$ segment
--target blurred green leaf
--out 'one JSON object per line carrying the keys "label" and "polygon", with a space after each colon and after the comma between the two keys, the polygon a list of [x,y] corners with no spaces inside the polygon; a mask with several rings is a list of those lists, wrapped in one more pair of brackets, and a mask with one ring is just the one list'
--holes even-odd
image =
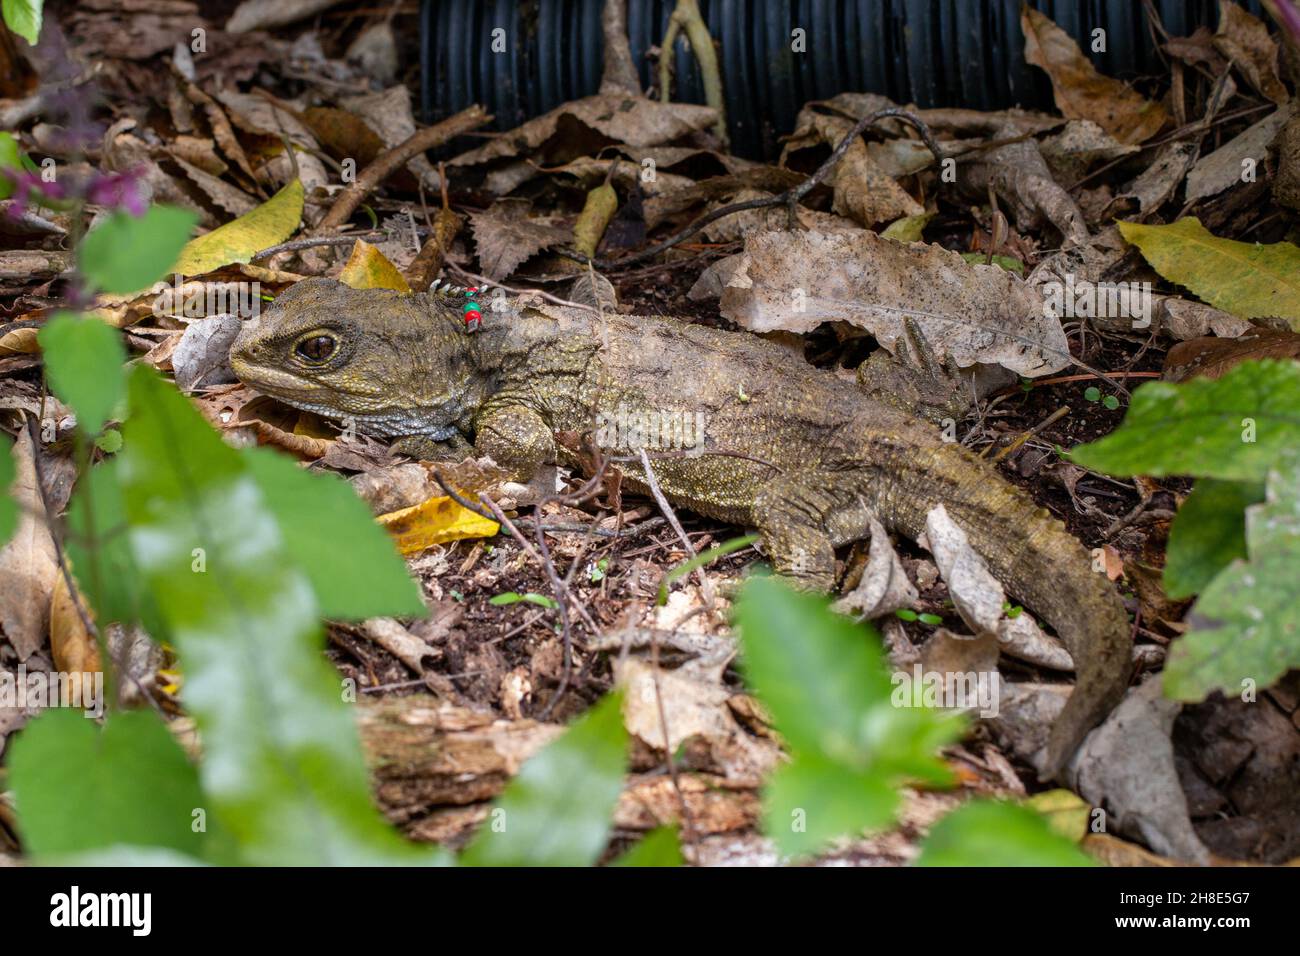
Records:
{"label": "blurred green leaf", "polygon": [[684,861],[677,829],[671,826],[661,826],[650,831],[636,844],[610,865],[618,867],[674,867],[683,865]]}
{"label": "blurred green leaf", "polygon": [[544,595],[533,593],[504,592],[489,599],[489,605],[502,606],[523,602],[531,603],[548,608],[557,608],[559,604],[552,598]]}
{"label": "blurred green leaf", "polygon": [[613,811],[623,786],[628,740],[621,716],[622,693],[609,693],[557,739],[527,761],[507,787],[460,860],[471,866],[588,866],[596,863],[608,841]]}
{"label": "blurred green leaf", "polygon": [[130,293],[145,289],[169,272],[197,220],[197,216],[188,210],[165,206],[152,206],[143,217],[135,218],[123,212],[114,213],[85,236],[79,251],[79,270],[93,291],[109,293]]}
{"label": "blurred green leaf", "polygon": [[39,331],[37,339],[43,354],[46,376],[55,395],[72,408],[82,432],[91,437],[99,433],[125,393],[124,366],[126,351],[118,331],[100,320],[60,311]]}
{"label": "blurred green leaf", "polygon": [[9,490],[16,476],[16,468],[13,456],[13,442],[6,436],[0,436],[0,547],[7,543],[17,527],[19,512],[17,504],[10,494]]}
{"label": "blurred green leaf", "polygon": [[347,482],[330,473],[305,471],[287,457],[267,449],[251,449],[243,453],[252,474],[284,534],[284,544],[293,562],[306,573],[322,616],[335,620],[358,620],[378,616],[424,617],[427,613],[418,584],[410,576],[389,535],[374,520],[368,508]]}
{"label": "blurred green leaf", "polygon": [[963,720],[919,707],[893,705],[895,681],[888,675],[876,633],[830,611],[824,598],[797,592],[775,578],[755,578],[747,582],[736,605],[743,652],[741,664],[748,682],[771,713],[793,756],[791,764],[777,772],[767,790],[766,811],[772,837],[785,854],[807,853],[832,836],[883,825],[893,816],[897,785],[911,779],[941,785],[951,782],[951,774],[936,754],[939,747],[960,736]]}
{"label": "blurred green leaf", "polygon": [[1034,867],[1077,867],[1096,866],[1095,862],[1072,842],[1053,831],[1048,821],[1030,809],[1005,802],[973,799],[938,821],[922,844],[917,866],[991,867],[997,866]]}
{"label": "blurred green leaf", "polygon": [[1300,362],[1270,360],[1243,362],[1218,380],[1196,379],[1180,384],[1157,382],[1145,384],[1134,392],[1132,402],[1119,429],[1095,442],[1074,448],[1069,458],[1087,468],[1123,477],[1140,474],[1151,476],[1183,475],[1241,481],[1262,482],[1271,468],[1296,465],[1300,453]]}
{"label": "blurred green leaf", "polygon": [[102,729],[79,709],[50,708],[29,722],[15,738],[8,759],[20,827],[26,850],[39,857],[128,844],[151,847],[167,847],[187,854],[200,855],[204,834],[192,830],[193,811],[205,807],[196,771],[157,715],[151,709],[112,713]]}
{"label": "blurred green leaf", "polygon": [[41,28],[43,0],[3,0],[2,9],[4,21],[12,32],[26,40],[32,47],[37,44]]}
{"label": "blurred green leaf", "polygon": [[19,170],[21,166],[21,153],[18,142],[12,134],[4,131],[0,131],[0,200],[9,198],[14,190],[14,183],[7,173]]}
{"label": "blurred green leaf", "polygon": [[1300,474],[1294,467],[1273,473],[1267,482],[1267,502],[1247,508],[1245,525],[1248,561],[1237,561],[1227,567],[1205,587],[1189,616],[1193,627],[1171,647],[1163,675],[1165,695],[1181,701],[1200,701],[1216,689],[1233,696],[1249,685],[1259,689],[1267,688],[1290,669],[1300,667],[1300,508]]}
{"label": "blurred green leaf", "polygon": [[103,623],[141,623],[155,641],[169,641],[169,633],[137,571],[128,538],[125,506],[118,478],[118,460],[109,460],[92,467],[76,484],[66,515],[69,533],[64,546],[80,590],[94,610],[96,619]]}
{"label": "blurred green leaf", "polygon": [[1180,507],[1170,530],[1164,574],[1165,591],[1170,598],[1180,599],[1196,595],[1223,569],[1235,560],[1246,557],[1245,508],[1263,500],[1264,492],[1261,484],[1253,482],[1232,482],[1201,478]]}
{"label": "blurred green leaf", "polygon": [[124,450],[116,456],[132,551],[142,584],[151,591],[178,650],[185,677],[184,701],[198,723],[204,746],[201,776],[206,797],[248,863],[285,865],[444,862],[446,854],[409,847],[386,825],[373,805],[356,728],[340,692],[339,678],[321,655],[323,643],[310,579],[295,563],[284,539],[295,529],[280,527],[246,458],[225,445],[185,398],[150,369],[140,365],[128,377],[129,416],[124,428]]}

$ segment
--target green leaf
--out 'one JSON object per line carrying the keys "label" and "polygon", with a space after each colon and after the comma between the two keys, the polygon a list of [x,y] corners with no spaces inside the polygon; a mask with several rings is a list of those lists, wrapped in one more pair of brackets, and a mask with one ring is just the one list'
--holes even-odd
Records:
{"label": "green leaf", "polygon": [[504,592],[489,599],[489,604],[497,606],[504,606],[522,602],[532,603],[547,608],[557,608],[558,604],[554,599],[544,595],[533,593]]}
{"label": "green leaf", "polygon": [[425,617],[427,613],[418,584],[412,580],[389,535],[374,520],[368,508],[345,481],[330,473],[305,471],[288,458],[267,449],[251,449],[243,453],[267,505],[284,531],[284,543],[291,560],[306,573],[322,616],[334,620],[358,620],[378,616]]}
{"label": "green leaf", "polygon": [[1129,410],[1119,428],[1101,440],[1072,449],[1071,460],[1085,467],[1117,476],[1146,475],[1152,476],[1185,475],[1239,481],[1263,481],[1270,469],[1300,460],[1300,363],[1272,360],[1243,362],[1218,380],[1196,379],[1180,384],[1157,382],[1145,384],[1135,391]]}
{"label": "green leaf", "polygon": [[610,865],[618,867],[676,867],[684,864],[678,831],[675,827],[662,826],[650,831],[640,841]]}
{"label": "green leaf", "polygon": [[10,495],[9,490],[16,476],[16,468],[13,456],[13,442],[6,436],[0,435],[0,548],[5,545],[16,529],[19,515],[18,505]]}
{"label": "green leaf", "polygon": [[660,606],[667,604],[669,589],[674,582],[700,568],[705,566],[722,557],[748,547],[759,539],[759,534],[750,534],[723,542],[675,566],[665,575],[660,584],[657,601]]}
{"label": "green leaf", "polygon": [[43,353],[47,378],[54,393],[75,411],[79,427],[86,435],[93,436],[100,432],[126,391],[123,367],[127,353],[118,330],[97,319],[81,317],[70,312],[60,312],[39,331],[37,339]]}
{"label": "green leaf", "polygon": [[114,430],[108,430],[97,437],[94,442],[95,447],[107,454],[114,454],[120,450],[122,446],[122,440],[120,431]]}
{"label": "green leaf", "polygon": [[80,590],[94,610],[99,622],[128,624],[139,622],[154,641],[170,643],[170,634],[136,568],[127,532],[126,510],[118,477],[119,463],[114,459],[96,465],[78,481],[68,507],[66,518],[69,532],[64,546]]}
{"label": "green leaf", "polygon": [[1167,225],[1150,225],[1122,222],[1117,224],[1125,240],[1138,247],[1151,265],[1165,278],[1189,289],[1202,299],[1218,308],[1247,319],[1276,316],[1287,319],[1294,329],[1300,330],[1300,247],[1288,242],[1265,245],[1220,239],[1204,228],[1198,219],[1189,217]]}
{"label": "green leaf", "polygon": [[37,44],[41,28],[43,0],[3,0],[2,9],[4,21],[12,32],[26,40],[32,47]]}
{"label": "green leaf", "polygon": [[81,244],[79,255],[79,269],[93,291],[111,293],[130,293],[145,289],[167,274],[197,220],[196,215],[188,210],[165,206],[153,206],[139,219],[122,212],[114,213],[105,222],[88,233]]}
{"label": "green leaf", "polygon": [[595,863],[607,845],[613,810],[623,787],[628,739],[621,717],[621,692],[607,695],[557,739],[527,761],[502,794],[494,808],[462,856],[461,863],[474,866],[588,866]]}
{"label": "green leaf", "polygon": [[814,754],[796,754],[792,761],[780,767],[771,775],[764,789],[763,814],[765,834],[772,838],[787,856],[810,855],[834,838],[886,827],[891,823],[899,802],[895,781],[886,775],[872,770],[857,770]]}
{"label": "green leaf", "polygon": [[14,190],[14,183],[6,173],[11,170],[19,170],[21,162],[21,152],[16,138],[9,132],[0,131],[0,200],[9,198]]}
{"label": "green leaf", "polygon": [[1181,599],[1197,594],[1221,571],[1235,560],[1246,558],[1245,508],[1264,500],[1263,485],[1252,482],[1229,482],[1201,478],[1181,506],[1170,530],[1164,574],[1164,589],[1170,598]]}
{"label": "green leaf", "polygon": [[1090,402],[1098,402],[1102,396],[1099,388],[1095,386],[1091,386],[1085,389],[1084,396],[1085,399]]}
{"label": "green leaf", "polygon": [[[805,853],[834,832],[851,832],[882,825],[893,814],[893,789],[904,780],[922,780],[939,785],[951,782],[951,775],[936,754],[937,748],[960,736],[963,720],[919,707],[895,706],[897,680],[888,676],[876,633],[830,611],[824,598],[795,592],[775,578],[756,578],[747,582],[736,604],[743,654],[741,665],[749,683],[770,711],[795,759],[775,776],[766,793],[770,835],[786,854]],[[804,809],[801,820],[790,814]]]}
{"label": "green leaf", "polygon": [[923,230],[930,220],[934,218],[934,213],[924,213],[918,215],[899,218],[890,224],[881,234],[885,238],[891,239],[904,243],[921,241],[923,237]]}
{"label": "green leaf", "polygon": [[983,800],[973,800],[940,819],[922,843],[917,866],[987,867],[1000,866],[1033,867],[1077,867],[1096,866],[1095,862],[1069,840],[1054,832],[1046,819],[1031,810],[1006,802]]}
{"label": "green leaf", "polygon": [[[991,264],[1023,277],[1025,269],[1024,263],[1016,258],[1003,255],[993,255]],[[987,253],[970,252],[961,254],[963,259],[972,264],[979,265],[989,264]]]}
{"label": "green leaf", "polygon": [[28,851],[39,857],[124,844],[167,848],[199,856],[204,834],[192,831],[193,811],[206,807],[196,771],[161,720],[150,710],[112,713],[102,729],[78,709],[50,708],[28,723],[15,739],[8,760],[21,832]]}
{"label": "green leaf", "polygon": [[206,798],[247,863],[280,865],[442,862],[446,855],[410,848],[386,825],[372,804],[368,778],[350,708],[342,699],[338,675],[323,659],[319,615],[309,576],[297,566],[284,540],[296,530],[280,526],[245,456],[226,446],[189,402],[151,369],[139,365],[128,378],[129,415],[124,428],[124,449],[116,458],[135,565],[171,635],[186,675],[184,701],[197,722],[205,748],[201,776]]}
{"label": "green leaf", "polygon": [[1206,587],[1191,612],[1192,629],[1171,647],[1164,673],[1165,695],[1183,701],[1200,701],[1216,689],[1232,695],[1246,687],[1267,688],[1290,669],[1300,667],[1300,553],[1300,472],[1291,466],[1268,476],[1266,503],[1250,506],[1246,512],[1246,542],[1249,562],[1233,562]]}

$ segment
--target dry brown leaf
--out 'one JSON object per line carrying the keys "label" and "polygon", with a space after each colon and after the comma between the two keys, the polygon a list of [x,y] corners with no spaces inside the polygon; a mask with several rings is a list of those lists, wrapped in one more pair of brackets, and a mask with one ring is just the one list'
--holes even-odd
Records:
{"label": "dry brown leaf", "polygon": [[570,236],[569,230],[555,224],[551,218],[528,218],[529,203],[516,200],[500,200],[484,212],[471,215],[471,225],[481,266],[485,275],[495,280],[504,281],[528,258],[550,247],[567,242]]}
{"label": "dry brown leaf", "polygon": [[19,662],[25,661],[45,643],[49,626],[50,600],[55,580],[59,573],[54,544],[48,527],[42,499],[37,487],[34,457],[35,451],[30,432],[24,428],[19,432],[12,450],[15,459],[16,476],[10,492],[20,509],[17,529],[0,554],[0,627],[17,654]]}
{"label": "dry brown leaf", "polygon": [[1167,381],[1180,382],[1195,378],[1217,379],[1242,362],[1249,360],[1278,359],[1300,360],[1300,333],[1288,330],[1257,328],[1236,338],[1204,337],[1181,342],[1169,350],[1163,376]]}
{"label": "dry brown leaf", "polygon": [[[641,97],[602,94],[567,103],[526,123],[480,147],[454,158],[449,164],[455,166],[475,165],[495,159],[517,156],[535,149],[552,138],[567,118],[566,131],[574,134],[574,142],[581,138],[581,127],[596,134],[596,138],[639,147],[656,146],[711,126],[716,122],[716,111],[709,107],[680,103],[664,104]],[[576,147],[565,159],[587,154],[589,150]]]}
{"label": "dry brown leaf", "polygon": [[1140,144],[1152,138],[1168,121],[1168,112],[1158,103],[1150,101],[1118,80],[1101,75],[1081,51],[1074,39],[1043,13],[1026,5],[1022,8],[1021,23],[1025,38],[1025,58],[1027,62],[1044,70],[1051,78],[1056,105],[1068,119],[1092,119],[1122,144]]}
{"label": "dry brown leaf", "polygon": [[1289,100],[1289,94],[1279,77],[1278,66],[1279,48],[1265,24],[1231,0],[1220,0],[1220,23],[1213,40],[1215,48],[1233,63],[1254,89],[1272,101],[1280,104]]}
{"label": "dry brown leaf", "polygon": [[[86,626],[61,572],[55,577],[50,606],[50,633],[51,651],[56,670],[70,674],[92,673],[102,670],[98,643]],[[89,616],[90,611],[83,601],[82,607]]]}

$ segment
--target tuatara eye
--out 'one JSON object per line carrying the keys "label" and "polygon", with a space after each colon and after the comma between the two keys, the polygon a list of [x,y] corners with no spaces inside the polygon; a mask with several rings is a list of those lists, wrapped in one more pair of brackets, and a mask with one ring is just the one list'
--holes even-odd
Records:
{"label": "tuatara eye", "polygon": [[309,362],[316,363],[327,361],[334,353],[337,347],[337,342],[334,337],[326,335],[317,335],[300,340],[295,349],[296,353],[302,358]]}

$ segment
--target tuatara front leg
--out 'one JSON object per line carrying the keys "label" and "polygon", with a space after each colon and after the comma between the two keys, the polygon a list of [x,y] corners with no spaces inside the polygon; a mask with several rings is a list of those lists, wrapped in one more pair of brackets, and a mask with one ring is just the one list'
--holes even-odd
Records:
{"label": "tuatara front leg", "polygon": [[899,342],[897,356],[880,348],[858,367],[858,385],[872,398],[939,424],[963,419],[975,402],[994,389],[1016,381],[1014,373],[1007,372],[1000,376],[976,376],[976,369],[960,369],[950,355],[944,363],[940,361],[917,323],[910,317],[904,320],[905,335]]}
{"label": "tuatara front leg", "polygon": [[757,496],[754,505],[754,519],[775,572],[801,589],[823,594],[831,591],[835,582],[835,557],[831,539],[826,530],[826,518],[831,508],[831,501],[808,476],[799,480],[777,479],[768,484]]}
{"label": "tuatara front leg", "polygon": [[544,466],[556,463],[557,449],[551,428],[535,410],[519,404],[495,403],[488,401],[475,421],[475,447],[478,453],[487,455],[508,472],[511,480],[526,483]]}

